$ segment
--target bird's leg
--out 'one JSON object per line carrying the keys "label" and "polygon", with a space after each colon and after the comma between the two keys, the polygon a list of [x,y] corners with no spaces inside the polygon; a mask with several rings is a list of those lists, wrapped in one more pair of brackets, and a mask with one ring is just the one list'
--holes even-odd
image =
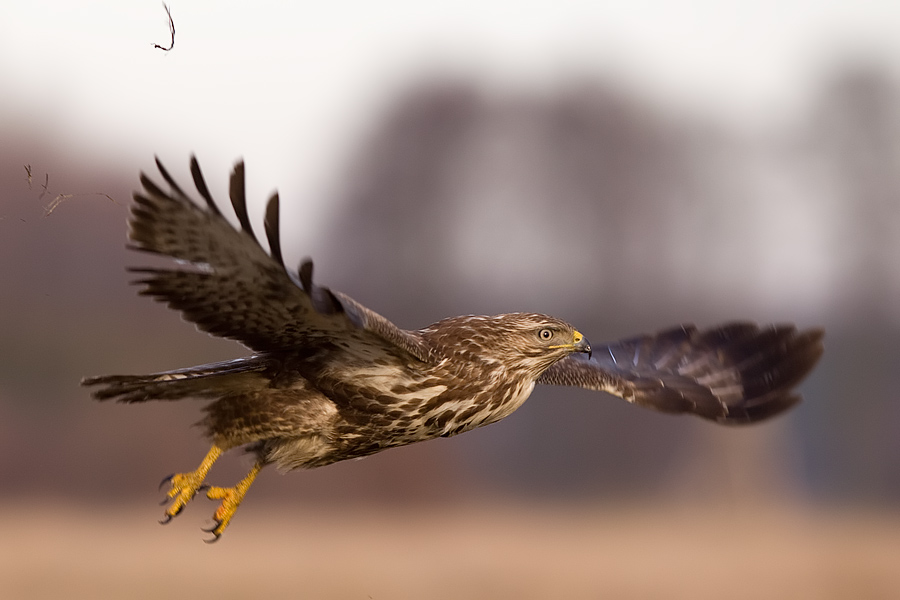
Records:
{"label": "bird's leg", "polygon": [[172,503],[166,508],[164,519],[160,522],[164,524],[169,522],[174,516],[178,515],[185,506],[194,496],[202,484],[213,464],[221,455],[224,451],[219,446],[213,445],[197,469],[191,472],[174,474],[166,478],[161,482],[160,487],[168,483],[172,484],[166,496],[173,499]]}
{"label": "bird's leg", "polygon": [[263,466],[264,462],[258,461],[249,472],[245,478],[232,487],[227,488],[219,487],[209,487],[206,492],[209,499],[222,499],[221,504],[214,514],[215,525],[206,531],[213,534],[214,538],[206,541],[213,542],[218,540],[229,523],[252,483]]}

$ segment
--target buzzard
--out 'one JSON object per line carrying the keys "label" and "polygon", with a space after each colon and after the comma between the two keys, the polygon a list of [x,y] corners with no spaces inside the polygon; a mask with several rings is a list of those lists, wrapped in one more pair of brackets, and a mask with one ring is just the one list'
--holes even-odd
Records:
{"label": "buzzard", "polygon": [[[143,293],[165,302],[204,332],[238,341],[254,352],[248,357],[147,375],[110,375],[85,378],[82,385],[95,386],[94,398],[128,403],[195,398],[210,400],[201,424],[213,445],[196,470],[167,477],[169,503],[162,522],[170,522],[199,491],[221,502],[215,513],[210,542],[219,539],[261,468],[271,463],[284,470],[317,467],[432,438],[452,436],[502,419],[521,406],[537,384],[574,386],[607,392],[639,405],[671,413],[691,413],[722,424],[748,424],[783,412],[801,399],[791,390],[809,373],[823,352],[821,329],[799,331],[792,325],[764,326],[739,321],[703,331],[689,325],[593,347],[579,331],[559,318],[533,313],[450,317],[416,331],[404,330],[344,294],[314,283],[312,262],[304,259],[295,273],[283,263],[279,233],[279,202],[277,192],[268,201],[263,224],[270,251],[263,250],[252,230],[246,206],[243,162],[236,163],[230,181],[230,199],[241,229],[230,226],[211,195],[194,156],[189,168],[202,204],[191,200],[157,159],[156,163],[168,191],[141,173],[142,192],[135,192],[129,223],[131,248],[172,258],[177,263],[170,268],[134,268]],[[243,446],[257,458],[248,475],[232,487],[209,487],[203,481],[221,453]]]}

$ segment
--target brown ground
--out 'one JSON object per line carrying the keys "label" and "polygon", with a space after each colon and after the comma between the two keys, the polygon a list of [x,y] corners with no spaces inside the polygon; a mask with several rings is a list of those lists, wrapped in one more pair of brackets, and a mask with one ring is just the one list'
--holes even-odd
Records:
{"label": "brown ground", "polygon": [[[154,521],[163,511],[149,506],[96,509],[35,503],[2,505],[0,516],[0,596],[8,599],[31,598],[217,598],[416,599],[527,598],[824,599],[900,598],[900,514],[790,508],[728,507],[703,514],[680,507],[664,511],[657,505],[643,509],[606,506],[483,506],[402,510],[288,507],[247,503],[219,544],[208,546],[201,542],[202,513],[194,506],[165,528]],[[201,507],[211,513],[212,502]]]}

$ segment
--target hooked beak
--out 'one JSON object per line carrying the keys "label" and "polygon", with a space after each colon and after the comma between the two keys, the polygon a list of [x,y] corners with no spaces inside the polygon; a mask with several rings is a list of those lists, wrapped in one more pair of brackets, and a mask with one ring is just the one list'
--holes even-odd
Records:
{"label": "hooked beak", "polygon": [[572,352],[576,352],[587,353],[590,360],[591,354],[591,347],[588,341],[581,333],[576,330],[573,333],[573,338],[572,343],[568,344],[557,345],[549,346],[550,349],[561,348],[571,349]]}
{"label": "hooked beak", "polygon": [[579,332],[575,330],[573,337],[573,347],[575,352],[587,353],[590,360],[592,354],[592,350],[590,344],[586,338]]}

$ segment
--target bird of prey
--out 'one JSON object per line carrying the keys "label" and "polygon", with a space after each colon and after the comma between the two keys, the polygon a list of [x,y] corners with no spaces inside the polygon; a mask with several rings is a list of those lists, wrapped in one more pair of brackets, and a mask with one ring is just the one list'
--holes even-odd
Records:
{"label": "bird of prey", "polygon": [[[670,413],[690,413],[723,424],[753,423],[783,412],[801,399],[791,390],[809,373],[823,352],[821,329],[801,331],[791,325],[763,326],[741,321],[703,330],[687,325],[594,347],[571,324],[547,315],[531,313],[450,317],[418,330],[404,330],[344,294],[314,283],[312,262],[304,259],[295,272],[283,263],[279,233],[279,202],[277,192],[268,201],[263,224],[270,251],[263,250],[252,230],[246,206],[243,162],[236,163],[230,179],[230,199],[241,229],[232,228],[211,195],[194,156],[189,169],[202,203],[192,201],[157,159],[156,163],[168,191],[141,173],[143,191],[135,193],[129,221],[131,248],[175,259],[172,268],[134,268],[143,293],[165,302],[204,332],[238,341],[253,352],[243,358],[147,375],[115,375],[84,378],[96,399],[129,403],[194,398],[209,400],[201,424],[213,445],[196,470],[169,476],[161,485],[169,485],[163,524],[174,518],[199,491],[221,502],[215,513],[210,542],[219,539],[261,468],[273,464],[283,470],[318,467],[429,439],[456,435],[503,419],[522,405],[537,384],[572,386],[607,392],[632,403]],[[245,478],[232,487],[208,487],[203,481],[221,453],[242,446],[255,456],[255,464]]]}

